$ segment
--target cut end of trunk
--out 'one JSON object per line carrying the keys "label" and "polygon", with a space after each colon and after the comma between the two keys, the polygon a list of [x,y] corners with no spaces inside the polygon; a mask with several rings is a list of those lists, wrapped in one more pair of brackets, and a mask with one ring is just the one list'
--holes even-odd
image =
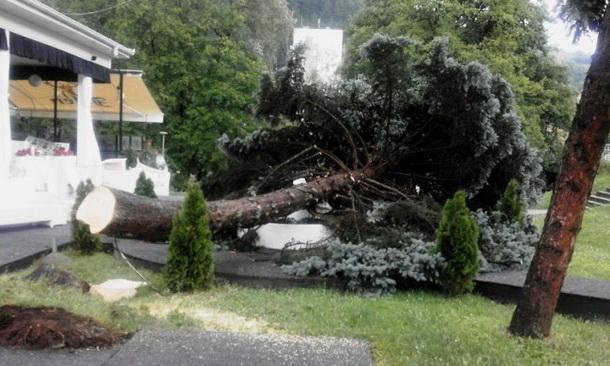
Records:
{"label": "cut end of trunk", "polygon": [[99,233],[107,227],[111,222],[113,218],[115,209],[116,201],[115,197],[111,190],[105,187],[97,187],[87,195],[79,207],[76,214],[76,219],[88,225],[89,225],[91,233],[95,234]]}

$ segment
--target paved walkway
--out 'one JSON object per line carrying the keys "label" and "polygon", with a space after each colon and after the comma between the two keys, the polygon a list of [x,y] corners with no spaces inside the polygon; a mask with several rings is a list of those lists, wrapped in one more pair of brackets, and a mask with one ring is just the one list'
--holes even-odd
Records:
{"label": "paved walkway", "polygon": [[[266,288],[287,288],[302,287],[302,288],[323,286],[328,284],[327,280],[323,278],[310,276],[306,277],[287,275],[276,262],[279,258],[280,252],[276,250],[261,249],[257,252],[248,253],[229,251],[219,251],[214,253],[215,278],[221,282],[228,282],[249,287]],[[119,239],[117,243],[120,250],[136,265],[156,271],[161,271],[167,260],[168,244],[151,244],[135,240]]]}
{"label": "paved walkway", "polygon": [[[561,313],[588,319],[596,319],[601,318],[610,319],[610,282],[592,279],[569,277],[565,278],[556,310]],[[520,271],[505,271],[505,272],[482,274],[478,275],[475,280],[476,285],[475,290],[479,294],[497,301],[508,303],[515,303],[520,298],[527,273]]]}
{"label": "paved walkway", "polygon": [[0,348],[0,365],[23,366],[155,366],[283,366],[369,366],[373,364],[368,342],[358,340],[321,337],[305,337],[233,333],[205,332],[190,330],[159,331],[155,330],[145,330],[138,333],[124,345],[107,350],[70,352],[60,351],[20,351]]}
{"label": "paved walkway", "polygon": [[34,226],[11,229],[0,229],[0,273],[21,269],[28,266],[37,259],[51,252],[54,239],[59,249],[67,246],[71,238],[71,233],[69,225],[64,225],[51,228]]}

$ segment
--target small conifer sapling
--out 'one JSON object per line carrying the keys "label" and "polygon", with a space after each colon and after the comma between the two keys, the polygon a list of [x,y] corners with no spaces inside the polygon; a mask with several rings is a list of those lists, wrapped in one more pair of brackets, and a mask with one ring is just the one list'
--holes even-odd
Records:
{"label": "small conifer sapling", "polygon": [[212,234],[209,227],[208,220],[207,205],[200,187],[196,182],[189,182],[185,198],[182,208],[174,218],[169,240],[168,259],[164,274],[168,289],[173,292],[183,292],[211,287],[214,279]]}
{"label": "small conifer sapling", "polygon": [[436,251],[442,255],[446,262],[440,274],[440,283],[449,295],[457,295],[473,291],[474,285],[473,280],[479,270],[478,247],[477,243],[479,235],[479,229],[466,204],[466,197],[464,191],[459,191],[445,203],[437,233],[437,241]]}
{"label": "small conifer sapling", "polygon": [[154,188],[154,184],[152,179],[146,177],[145,173],[141,172],[136,182],[136,186],[134,192],[136,194],[141,196],[153,198],[157,198]]}
{"label": "small conifer sapling", "polygon": [[516,179],[511,179],[506,188],[504,193],[499,202],[499,210],[504,213],[507,219],[513,222],[517,222],[522,226],[525,218],[524,205],[523,201],[520,196],[520,189],[519,184]]}

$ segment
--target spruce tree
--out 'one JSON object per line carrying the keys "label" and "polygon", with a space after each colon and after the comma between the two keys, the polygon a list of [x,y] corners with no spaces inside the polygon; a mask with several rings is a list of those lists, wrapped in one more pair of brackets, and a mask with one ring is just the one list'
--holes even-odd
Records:
{"label": "spruce tree", "polygon": [[507,185],[504,193],[499,202],[499,210],[504,213],[507,219],[513,222],[516,222],[522,225],[524,220],[525,215],[524,210],[524,204],[520,196],[520,191],[519,184],[516,179],[512,179]]}
{"label": "spruce tree", "polygon": [[92,254],[101,247],[101,241],[99,236],[92,234],[88,225],[81,222],[76,219],[76,213],[80,205],[89,192],[91,192],[95,187],[89,178],[86,182],[82,182],[78,185],[76,193],[76,199],[71,212],[72,236],[72,248],[85,255],[90,255]]}
{"label": "spruce tree", "polygon": [[154,190],[154,185],[153,181],[149,178],[147,178],[144,172],[141,172],[136,182],[136,186],[134,192],[136,194],[142,196],[153,198],[158,198]]}
{"label": "spruce tree", "polygon": [[174,218],[169,240],[168,259],[164,274],[168,288],[173,292],[183,292],[210,287],[214,280],[213,259],[213,249],[212,234],[209,227],[208,220],[207,205],[199,184],[194,182],[190,182],[187,189],[186,196],[182,209],[178,212]]}
{"label": "spruce tree", "polygon": [[440,276],[441,284],[447,293],[451,295],[457,295],[472,291],[474,287],[473,279],[479,270],[478,251],[478,243],[479,229],[466,204],[466,196],[464,191],[458,191],[452,199],[448,199],[443,208],[441,220],[437,232],[437,243],[436,252],[440,253],[446,261],[446,265],[441,271]]}

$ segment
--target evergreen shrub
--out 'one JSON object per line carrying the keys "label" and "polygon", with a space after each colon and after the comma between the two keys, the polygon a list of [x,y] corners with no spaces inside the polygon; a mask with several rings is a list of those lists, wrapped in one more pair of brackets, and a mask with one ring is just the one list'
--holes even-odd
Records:
{"label": "evergreen shrub", "polygon": [[72,237],[72,243],[71,245],[73,249],[84,255],[90,255],[102,247],[101,241],[98,235],[92,234],[88,225],[81,222],[76,219],[76,213],[80,205],[86,196],[95,188],[92,182],[88,179],[86,182],[82,182],[77,186],[76,197],[71,213]]}
{"label": "evergreen shrub", "polygon": [[481,272],[498,272],[504,270],[522,270],[528,267],[535,252],[535,250],[540,238],[540,234],[537,228],[533,225],[531,217],[527,216],[522,223],[510,220],[506,216],[504,212],[498,211],[486,212],[480,209],[474,213],[478,225],[480,233],[478,242],[481,253]]}
{"label": "evergreen shrub", "polygon": [[136,182],[136,186],[134,192],[136,194],[141,196],[153,198],[158,198],[154,190],[154,184],[152,179],[146,177],[145,173],[141,172]]}
{"label": "evergreen shrub", "polygon": [[212,234],[209,227],[206,201],[198,183],[190,182],[187,187],[186,196],[182,208],[174,218],[169,240],[168,260],[164,271],[164,275],[168,289],[173,292],[182,292],[208,288],[212,285],[214,279]]}
{"label": "evergreen shrub", "polygon": [[394,292],[397,287],[403,287],[416,283],[437,283],[439,275],[439,270],[443,264],[443,259],[440,255],[431,253],[434,248],[434,243],[410,237],[411,244],[400,248],[380,248],[364,243],[356,244],[344,243],[336,239],[329,243],[327,250],[328,256],[313,256],[303,261],[282,267],[289,274],[300,276],[317,275],[323,277],[334,278],[344,282],[348,289],[361,293],[378,295]]}
{"label": "evergreen shrub", "polygon": [[447,293],[451,295],[457,295],[472,291],[474,287],[473,280],[479,269],[479,252],[477,244],[479,233],[477,224],[466,205],[466,196],[464,191],[457,191],[454,196],[446,202],[443,208],[437,234],[435,251],[441,254],[446,262],[440,273],[440,283]]}
{"label": "evergreen shrub", "polygon": [[523,224],[525,216],[523,199],[522,201],[520,194],[520,189],[519,184],[516,179],[511,179],[506,188],[498,204],[498,210],[505,214],[508,220],[514,222],[518,223]]}

